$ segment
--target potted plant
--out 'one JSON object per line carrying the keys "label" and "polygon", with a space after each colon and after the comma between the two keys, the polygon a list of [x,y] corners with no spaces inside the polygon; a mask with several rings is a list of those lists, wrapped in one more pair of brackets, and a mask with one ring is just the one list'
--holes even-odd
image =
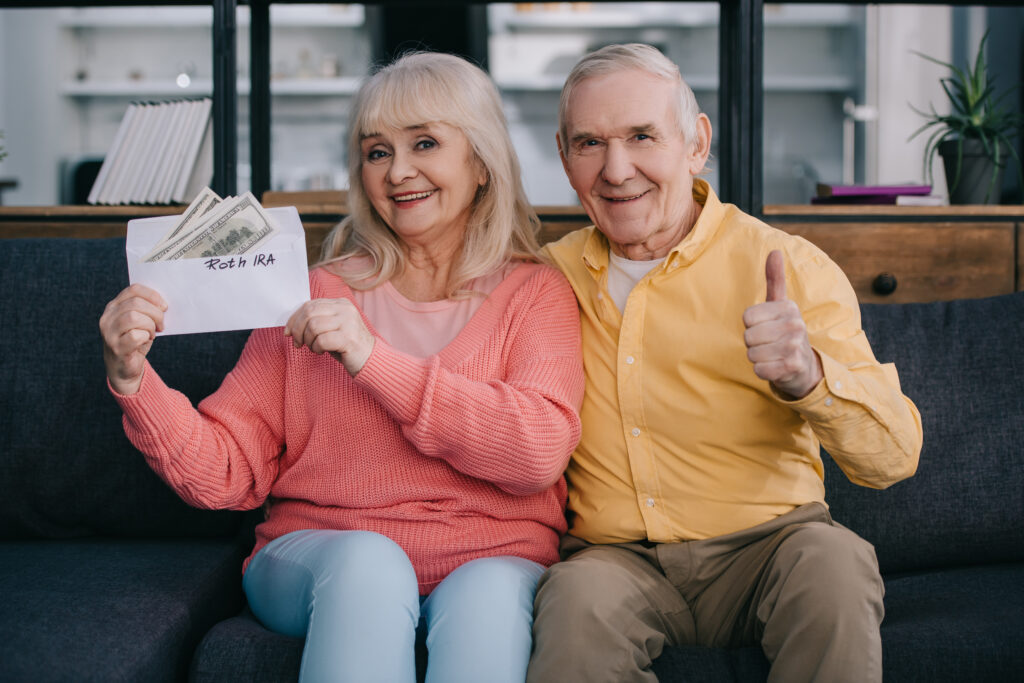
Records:
{"label": "potted plant", "polygon": [[911,139],[930,130],[924,157],[925,173],[930,183],[933,177],[932,166],[936,152],[943,158],[951,204],[979,204],[998,203],[1003,169],[1013,160],[1021,190],[1024,195],[1024,174],[1018,154],[1012,143],[1024,123],[1021,116],[1008,110],[1002,103],[1010,91],[1005,91],[997,95],[994,85],[989,81],[984,47],[988,36],[987,31],[979,45],[973,68],[968,64],[966,70],[918,52],[921,57],[951,70],[951,75],[939,80],[950,102],[952,110],[950,114],[939,114],[933,105],[929,105],[930,112],[923,112],[911,106],[913,110],[929,120],[911,135]]}

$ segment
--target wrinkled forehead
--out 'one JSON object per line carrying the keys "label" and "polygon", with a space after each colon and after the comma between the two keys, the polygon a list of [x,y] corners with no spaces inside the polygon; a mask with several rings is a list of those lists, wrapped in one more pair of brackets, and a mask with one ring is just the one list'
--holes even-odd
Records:
{"label": "wrinkled forehead", "polygon": [[607,131],[635,131],[643,129],[673,128],[677,126],[675,100],[676,89],[674,83],[645,71],[633,70],[622,70],[591,76],[578,82],[569,94],[565,111],[565,125],[570,138],[584,130],[599,129]]}

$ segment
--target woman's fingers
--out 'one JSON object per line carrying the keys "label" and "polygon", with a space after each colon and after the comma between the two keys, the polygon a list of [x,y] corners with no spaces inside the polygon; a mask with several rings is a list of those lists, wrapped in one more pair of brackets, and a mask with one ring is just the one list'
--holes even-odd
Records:
{"label": "woman's fingers", "polygon": [[167,306],[165,300],[153,289],[135,284],[121,291],[106,307],[100,319],[100,329],[104,344],[104,356],[108,377],[115,389],[123,393],[134,393],[138,388],[145,365],[145,360],[157,332],[163,329],[163,319]]}
{"label": "woman's fingers", "polygon": [[353,376],[365,363],[373,347],[374,340],[355,305],[349,299],[317,299],[303,304],[289,319],[285,327],[284,334],[291,336],[295,347],[305,346],[316,354],[331,353],[339,360]]}

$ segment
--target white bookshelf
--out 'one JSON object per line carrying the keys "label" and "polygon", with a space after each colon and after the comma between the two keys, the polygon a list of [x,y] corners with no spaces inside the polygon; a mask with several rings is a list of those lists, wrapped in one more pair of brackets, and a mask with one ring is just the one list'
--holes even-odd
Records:
{"label": "white bookshelf", "polygon": [[[68,119],[68,158],[102,158],[130,101],[200,97],[212,95],[212,8],[208,6],[153,6],[66,8],[51,10],[61,41],[61,77],[57,90]],[[319,189],[345,177],[343,138],[349,103],[369,65],[371,50],[364,6],[356,4],[309,4],[271,4],[272,188],[277,189]],[[248,56],[249,7],[240,5],[236,16],[239,110],[239,191],[249,188],[247,101],[250,90]]]}
{"label": "white bookshelf", "polygon": [[[597,46],[615,42],[643,42],[658,46],[680,67],[703,109],[717,126],[719,78],[718,43],[719,6],[717,2],[565,2],[557,3],[507,3],[488,6],[490,69],[504,96],[524,167],[544,169],[527,177],[528,192],[536,203],[555,204],[574,201],[574,195],[563,178],[553,141],[558,95],[569,71],[579,58]],[[864,86],[857,66],[863,62],[864,9],[853,5],[768,3],[764,7],[765,76],[765,200],[770,203],[802,202],[814,175],[830,177],[842,167],[842,101],[848,97],[857,98]],[[709,181],[716,185],[715,143]]]}

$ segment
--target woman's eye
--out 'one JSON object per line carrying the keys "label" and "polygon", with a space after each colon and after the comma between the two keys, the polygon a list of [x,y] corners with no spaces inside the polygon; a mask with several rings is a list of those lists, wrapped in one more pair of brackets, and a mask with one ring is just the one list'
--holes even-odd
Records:
{"label": "woman's eye", "polygon": [[373,162],[381,159],[387,156],[386,152],[382,150],[378,149],[371,149],[367,154],[367,160]]}
{"label": "woman's eye", "polygon": [[431,149],[436,147],[436,142],[432,140],[428,139],[424,139],[417,142],[415,148],[423,150]]}

